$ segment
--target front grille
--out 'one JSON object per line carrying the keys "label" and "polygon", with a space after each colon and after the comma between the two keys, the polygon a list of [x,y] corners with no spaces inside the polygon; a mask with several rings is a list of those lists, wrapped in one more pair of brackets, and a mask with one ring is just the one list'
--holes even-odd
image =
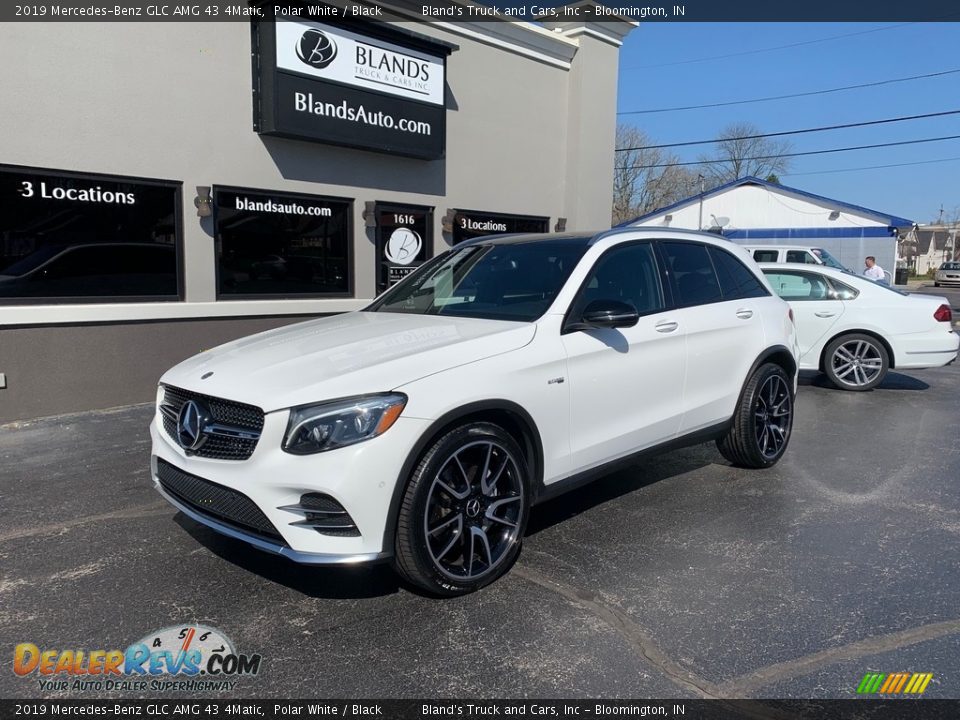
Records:
{"label": "front grille", "polygon": [[[176,419],[183,405],[190,400],[201,402],[208,408],[213,419],[216,423],[254,432],[258,434],[262,431],[264,420],[264,412],[255,406],[218,398],[165,385],[162,406],[169,407],[169,412],[162,413],[164,431],[178,444]],[[258,442],[258,438],[231,437],[226,435],[208,434],[203,445],[189,453],[205,458],[224,460],[246,460],[253,454]]]}
{"label": "front grille", "polygon": [[185,472],[159,458],[157,458],[157,474],[161,486],[166,492],[198,513],[271,540],[284,542],[275,527],[254,502],[242,493]]}

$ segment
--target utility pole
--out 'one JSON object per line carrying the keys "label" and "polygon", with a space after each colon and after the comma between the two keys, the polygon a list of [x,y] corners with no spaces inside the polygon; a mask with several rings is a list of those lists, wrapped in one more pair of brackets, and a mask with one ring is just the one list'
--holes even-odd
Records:
{"label": "utility pole", "polygon": [[698,179],[700,187],[699,208],[698,230],[702,230],[703,204],[704,195],[705,189],[705,179],[702,173],[698,175]]}

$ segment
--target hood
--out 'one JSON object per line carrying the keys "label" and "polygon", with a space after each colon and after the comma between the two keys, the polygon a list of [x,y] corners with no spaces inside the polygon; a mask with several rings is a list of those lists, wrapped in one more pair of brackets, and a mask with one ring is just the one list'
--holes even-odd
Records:
{"label": "hood", "polygon": [[231,342],[187,359],[164,374],[160,382],[202,393],[256,405],[268,412],[290,407],[360,394],[387,391],[432,374],[523,347],[533,339],[537,327],[532,323],[394,313],[352,312],[279,328]]}

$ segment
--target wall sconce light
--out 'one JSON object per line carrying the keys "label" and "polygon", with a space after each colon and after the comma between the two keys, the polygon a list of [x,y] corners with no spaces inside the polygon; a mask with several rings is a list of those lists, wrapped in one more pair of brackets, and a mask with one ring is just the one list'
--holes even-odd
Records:
{"label": "wall sconce light", "polygon": [[554,230],[556,232],[565,232],[566,230],[567,218],[559,217],[555,225]]}
{"label": "wall sconce light", "polygon": [[372,201],[367,201],[365,204],[365,208],[362,214],[366,228],[377,228],[376,207],[376,202]]}
{"label": "wall sconce light", "polygon": [[201,218],[210,217],[213,213],[211,194],[211,186],[197,186],[196,189],[197,194],[194,200],[194,204],[197,209],[197,216]]}
{"label": "wall sconce light", "polygon": [[829,215],[829,220],[834,221],[840,218],[840,212],[836,210],[833,210]]}
{"label": "wall sconce light", "polygon": [[447,209],[446,214],[441,219],[441,229],[443,233],[452,233],[456,217],[457,211],[454,209]]}

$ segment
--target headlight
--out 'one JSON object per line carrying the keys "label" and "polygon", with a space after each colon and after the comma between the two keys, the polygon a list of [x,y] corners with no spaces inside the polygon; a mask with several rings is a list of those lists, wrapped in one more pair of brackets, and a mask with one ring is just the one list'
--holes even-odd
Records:
{"label": "headlight", "polygon": [[285,452],[301,455],[323,452],[368,440],[384,433],[391,427],[400,415],[408,398],[399,392],[377,395],[370,395],[292,409],[283,445]]}

